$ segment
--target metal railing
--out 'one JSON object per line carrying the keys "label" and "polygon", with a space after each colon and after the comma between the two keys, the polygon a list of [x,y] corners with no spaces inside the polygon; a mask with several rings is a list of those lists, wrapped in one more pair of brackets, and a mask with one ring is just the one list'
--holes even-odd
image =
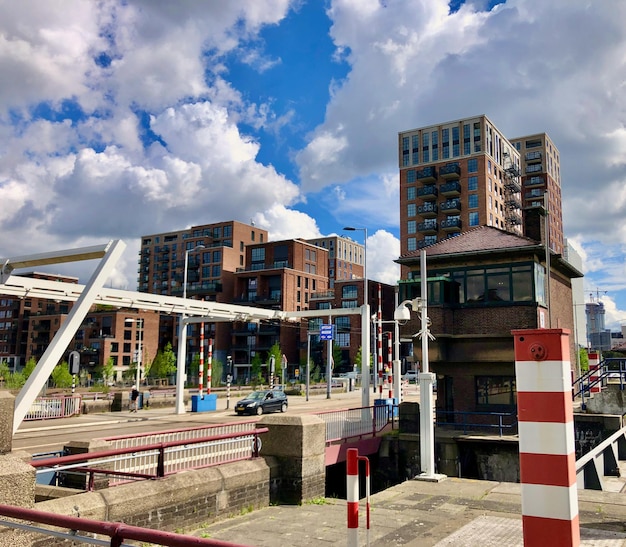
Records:
{"label": "metal railing", "polygon": [[337,410],[315,413],[315,415],[321,418],[326,424],[326,443],[336,442],[341,440],[369,435],[375,435],[383,429],[388,424],[393,413],[393,409],[388,405],[381,406],[361,407],[360,408]]}
{"label": "metal railing", "polygon": [[446,411],[436,410],[436,426],[442,428],[449,428],[457,430],[461,430],[465,434],[478,431],[492,431],[497,430],[498,435],[501,437],[505,435],[514,435],[518,433],[517,428],[517,414],[513,412],[506,413],[490,412],[447,411]]}
{"label": "metal railing", "polygon": [[29,421],[69,417],[80,414],[82,407],[82,397],[79,395],[71,396],[49,397],[37,398],[32,404],[24,419]]}
{"label": "metal railing", "polygon": [[[76,543],[83,543],[104,546],[131,546],[123,540],[131,540],[139,542],[143,545],[148,543],[168,547],[190,547],[195,546],[218,547],[247,547],[244,545],[223,541],[183,535],[175,533],[132,526],[119,522],[106,522],[83,518],[62,515],[21,507],[17,507],[6,505],[0,505],[0,515],[7,518],[18,519],[26,522],[19,522],[0,519],[0,526],[41,534],[47,537],[58,537],[70,541],[72,545]],[[64,530],[56,530],[45,528],[41,525],[50,526]],[[109,540],[98,539],[98,536],[107,536]]]}
{"label": "metal railing", "polygon": [[576,461],[577,484],[579,488],[598,490],[605,490],[603,478],[607,476],[612,476],[619,477],[620,473],[618,461],[622,460],[626,460],[626,426],[615,433],[595,447],[589,452]]}
{"label": "metal railing", "polygon": [[87,474],[87,490],[94,490],[95,475],[105,475],[109,477],[109,485],[117,484],[131,480],[159,478],[185,470],[201,468],[258,457],[261,444],[259,435],[268,431],[266,428],[249,429],[238,433],[222,434],[197,438],[155,443],[52,458],[31,461],[31,465],[36,468],[38,474],[54,472],[59,473],[64,472]]}

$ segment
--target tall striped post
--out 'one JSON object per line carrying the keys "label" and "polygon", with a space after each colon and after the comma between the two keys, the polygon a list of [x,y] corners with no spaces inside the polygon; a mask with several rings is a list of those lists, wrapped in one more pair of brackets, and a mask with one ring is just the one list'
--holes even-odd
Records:
{"label": "tall striped post", "polygon": [[[597,381],[600,375],[599,364],[600,363],[599,354],[596,352],[588,352],[588,364],[590,373],[589,378],[589,384],[591,384],[596,381]],[[601,391],[601,387],[600,383],[591,386],[589,390],[592,393],[598,393]]]}
{"label": "tall striped post", "polygon": [[393,373],[392,375],[393,367],[393,362],[392,339],[392,334],[390,331],[388,334],[388,358],[387,371],[388,393],[388,398],[391,399],[393,398]]}
{"label": "tall striped post", "polygon": [[207,388],[207,394],[211,394],[212,374],[212,366],[213,344],[213,339],[209,337],[208,346],[207,372],[207,382],[206,380]]}
{"label": "tall striped post", "polygon": [[522,491],[522,516],[524,547],[542,547],[546,545],[553,547],[575,547],[580,545],[580,536],[576,479],[573,411],[571,391],[571,368],[569,356],[569,331],[560,329],[512,330],[514,339],[518,413],[520,468],[520,479]]}
{"label": "tall striped post", "polygon": [[359,505],[359,487],[358,464],[358,449],[354,448],[348,448],[346,465],[347,473],[347,547],[358,547]]}
{"label": "tall striped post", "polygon": [[382,339],[383,335],[382,330],[382,290],[380,282],[378,285],[378,299],[377,322],[377,357],[378,361],[377,366],[379,389],[379,398],[382,399],[383,383],[383,362]]}
{"label": "tall striped post", "polygon": [[200,323],[200,337],[199,360],[198,382],[199,386],[199,396],[202,400],[203,396],[203,386],[204,364],[204,323]]}

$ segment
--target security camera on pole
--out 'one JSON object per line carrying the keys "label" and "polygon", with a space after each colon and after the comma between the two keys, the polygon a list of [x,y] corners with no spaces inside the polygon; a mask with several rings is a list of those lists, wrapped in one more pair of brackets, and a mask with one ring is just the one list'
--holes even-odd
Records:
{"label": "security camera on pole", "polygon": [[395,310],[394,319],[398,321],[406,321],[410,319],[410,312],[407,305],[415,312],[419,311],[421,319],[421,328],[419,332],[422,350],[422,369],[418,376],[420,387],[420,454],[422,474],[415,478],[433,481],[441,481],[447,476],[435,473],[434,443],[433,387],[435,380],[435,375],[429,371],[428,346],[429,340],[435,340],[429,329],[430,321],[427,315],[427,286],[426,253],[423,249],[420,255],[421,289],[421,298],[403,301]]}

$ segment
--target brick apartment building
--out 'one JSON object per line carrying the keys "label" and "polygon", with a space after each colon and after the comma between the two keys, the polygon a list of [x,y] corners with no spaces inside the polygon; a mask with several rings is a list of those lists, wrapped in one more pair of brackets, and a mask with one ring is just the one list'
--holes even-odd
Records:
{"label": "brick apartment building", "polygon": [[[400,132],[398,138],[401,255],[426,247],[478,226],[491,226],[520,235],[530,235],[525,232],[525,216],[527,207],[543,206],[543,194],[548,191],[549,233],[550,247],[557,253],[563,253],[563,238],[559,152],[545,133],[510,140],[484,115],[473,117]],[[401,278],[406,278],[407,270],[403,265]]]}
{"label": "brick apartment building", "polygon": [[[319,291],[327,291],[329,283],[328,270],[329,265],[328,250],[301,239],[293,239],[250,245],[246,249],[246,261],[247,267],[236,273],[233,303],[287,311],[300,311],[310,309],[311,296]],[[279,343],[289,365],[290,374],[300,366],[301,355],[300,336],[301,323],[283,322],[277,320],[252,323],[243,321],[234,323],[231,344],[235,378],[241,375],[250,375],[249,365],[258,351],[264,363],[268,352],[275,343]]]}

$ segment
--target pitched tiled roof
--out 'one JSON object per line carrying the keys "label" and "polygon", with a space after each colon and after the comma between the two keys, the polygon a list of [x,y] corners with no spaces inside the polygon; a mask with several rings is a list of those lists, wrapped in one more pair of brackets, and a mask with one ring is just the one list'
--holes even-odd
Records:
{"label": "pitched tiled roof", "polygon": [[[480,226],[454,237],[445,239],[430,246],[425,247],[426,255],[432,257],[460,253],[466,253],[486,251],[505,250],[511,250],[518,248],[536,247],[542,244],[530,238],[514,234],[489,226]],[[400,260],[416,258],[420,257],[420,250],[415,250],[401,256]]]}

